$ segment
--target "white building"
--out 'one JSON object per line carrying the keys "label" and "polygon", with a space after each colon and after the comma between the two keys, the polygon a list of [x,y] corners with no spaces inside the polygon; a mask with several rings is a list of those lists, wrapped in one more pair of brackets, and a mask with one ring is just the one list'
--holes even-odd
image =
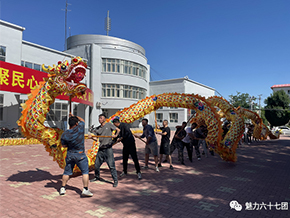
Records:
{"label": "white building", "polygon": [[[179,93],[194,94],[198,94],[206,98],[215,95],[215,89],[191,80],[186,77],[184,78],[172,79],[168,80],[156,81],[150,81],[150,95],[157,94],[161,94],[167,92],[173,93],[175,92]],[[160,126],[163,120],[165,119],[169,121],[169,127],[174,128],[177,124],[181,124],[184,121],[186,121],[191,117],[192,111],[188,109],[181,108],[165,107],[157,109],[156,114],[157,122]],[[149,121],[154,124],[155,117],[154,115],[150,115]]]}
{"label": "white building", "polygon": [[[114,37],[102,35],[78,35],[72,36],[67,39],[67,50],[63,52],[52,49],[26,41],[22,39],[23,32],[25,28],[0,20],[0,60],[10,63],[23,66],[41,71],[41,65],[51,66],[59,61],[70,60],[71,56],[80,56],[88,61],[88,68],[86,77],[83,82],[94,92],[94,107],[76,103],[73,103],[74,111],[73,113],[86,119],[86,132],[91,124],[98,125],[98,115],[103,112],[108,116],[112,115],[117,111],[129,106],[141,99],[152,94],[158,94],[168,92],[193,93],[202,95],[206,97],[214,95],[214,89],[188,79],[178,79],[150,82],[150,67],[147,62],[145,54],[145,49],[139,45],[130,41]],[[10,128],[17,127],[16,122],[21,114],[20,104],[27,99],[27,95],[23,94],[0,91],[0,126]],[[66,101],[56,99],[47,118],[48,124],[54,126],[63,127],[63,120],[67,119],[68,111],[68,106]],[[171,112],[177,113],[177,116],[172,119],[172,127],[187,119],[186,113],[186,109],[165,109],[158,110],[158,112],[163,111],[163,119],[168,119]],[[139,126],[139,121],[136,121],[132,126]]]}
{"label": "white building", "polygon": [[274,85],[270,88],[274,91],[273,92],[281,90],[284,90],[289,96],[290,98],[290,84],[282,84],[278,85]]}

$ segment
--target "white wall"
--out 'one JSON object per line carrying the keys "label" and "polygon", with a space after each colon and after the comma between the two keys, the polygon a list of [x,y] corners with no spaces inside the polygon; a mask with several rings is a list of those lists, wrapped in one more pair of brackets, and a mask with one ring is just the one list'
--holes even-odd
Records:
{"label": "white wall", "polygon": [[21,63],[22,35],[22,34],[25,29],[25,28],[0,20],[0,45],[5,46],[6,48],[6,62],[7,62],[20,65]]}
{"label": "white wall", "polygon": [[[19,65],[21,64],[22,35],[25,28],[0,20],[0,45],[6,47],[6,56],[5,61],[11,63]],[[3,127],[12,128],[17,127],[16,121],[17,121],[20,115],[18,111],[18,104],[19,94],[15,93],[0,91],[0,94],[4,94],[3,111],[3,119],[0,123],[0,126]]]}
{"label": "white wall", "polygon": [[191,82],[191,81],[186,80],[184,81],[185,87],[185,93],[192,94],[198,94],[202,96],[208,98],[206,97],[214,96],[215,94],[215,90],[209,87],[205,86],[201,84]]}

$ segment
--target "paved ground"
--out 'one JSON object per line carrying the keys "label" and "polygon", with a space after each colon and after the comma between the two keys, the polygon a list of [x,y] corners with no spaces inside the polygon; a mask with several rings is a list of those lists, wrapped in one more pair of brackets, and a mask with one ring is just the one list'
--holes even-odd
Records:
{"label": "paved ground", "polygon": [[[180,218],[185,217],[290,217],[290,137],[283,136],[278,140],[268,140],[247,145],[237,150],[238,160],[236,164],[223,162],[218,156],[210,156],[199,161],[195,160],[191,164],[187,159],[185,167],[178,164],[176,160],[177,152],[174,153],[174,171],[170,170],[168,164],[163,164],[160,174],[154,171],[152,157],[151,158],[151,169],[142,171],[143,179],[138,182],[132,161],[129,162],[129,176],[119,179],[119,187],[113,188],[111,183],[99,182],[90,183],[89,187],[94,194],[93,198],[80,198],[82,188],[81,177],[73,177],[68,184],[66,196],[59,196],[58,191],[61,184],[62,171],[44,149],[42,145],[0,147],[0,217],[120,217],[176,217]],[[122,172],[121,157],[122,144],[117,144],[114,150],[118,174]],[[140,164],[144,165],[144,144],[138,140],[138,153]],[[108,167],[103,163],[101,176],[107,180],[112,181]],[[233,210],[228,204],[235,199],[242,207],[242,211],[236,211],[240,206],[232,202]],[[245,210],[246,203],[252,204],[252,210]],[[90,142],[86,140],[86,148],[91,147]],[[89,178],[93,178],[92,171]]]}

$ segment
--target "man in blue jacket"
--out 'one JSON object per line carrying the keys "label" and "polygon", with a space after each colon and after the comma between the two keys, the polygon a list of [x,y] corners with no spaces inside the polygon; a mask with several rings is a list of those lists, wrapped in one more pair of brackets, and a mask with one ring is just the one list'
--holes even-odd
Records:
{"label": "man in blue jacket", "polygon": [[140,136],[135,136],[141,139],[146,137],[147,141],[146,140],[145,153],[145,164],[144,169],[148,169],[149,154],[153,154],[155,163],[156,172],[159,172],[158,163],[158,147],[157,140],[155,135],[154,130],[152,126],[148,124],[148,119],[144,118],[143,120],[142,118],[143,134]]}
{"label": "man in blue jacket", "polygon": [[79,117],[73,116],[70,112],[69,119],[69,123],[70,129],[64,132],[61,137],[61,142],[63,147],[67,147],[66,165],[64,171],[62,179],[62,186],[60,190],[60,195],[64,195],[66,193],[65,186],[69,180],[69,176],[73,174],[73,169],[76,164],[81,171],[83,178],[83,185],[84,187],[81,195],[83,196],[92,197],[93,195],[88,188],[89,178],[89,170],[88,161],[87,157],[85,153],[84,140],[84,126],[85,124],[83,119]]}

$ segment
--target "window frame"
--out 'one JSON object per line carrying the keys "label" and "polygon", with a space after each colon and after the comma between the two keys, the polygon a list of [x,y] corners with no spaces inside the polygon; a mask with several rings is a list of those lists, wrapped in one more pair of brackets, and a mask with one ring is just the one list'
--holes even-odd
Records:
{"label": "window frame", "polygon": [[[178,113],[174,112],[173,113],[169,113],[169,117],[170,123],[178,123]],[[176,114],[176,118],[175,116]],[[175,117],[172,117],[173,116]]]}
{"label": "window frame", "polygon": [[[68,116],[68,103],[62,102],[54,102],[54,103],[50,105],[50,110],[47,114],[47,118],[46,116],[47,121],[62,122],[64,118]],[[74,105],[73,113],[75,114],[77,113],[75,113],[77,109],[77,105]]]}
{"label": "window frame", "polygon": [[164,122],[163,121],[163,113],[156,113],[156,121],[160,123]]}
{"label": "window frame", "polygon": [[117,84],[110,84],[102,83],[102,97],[107,98],[116,98],[135,99],[144,99],[146,95],[146,89],[134,86]]}
{"label": "window frame", "polygon": [[120,73],[124,74],[137,76],[142,78],[146,79],[147,72],[147,68],[144,66],[138,63],[126,60],[109,58],[102,58],[102,72],[116,73]]}
{"label": "window frame", "polygon": [[[0,61],[6,62],[6,51],[7,53],[6,48],[7,50],[6,46],[4,46],[0,45]],[[3,55],[2,53],[3,50]]]}

